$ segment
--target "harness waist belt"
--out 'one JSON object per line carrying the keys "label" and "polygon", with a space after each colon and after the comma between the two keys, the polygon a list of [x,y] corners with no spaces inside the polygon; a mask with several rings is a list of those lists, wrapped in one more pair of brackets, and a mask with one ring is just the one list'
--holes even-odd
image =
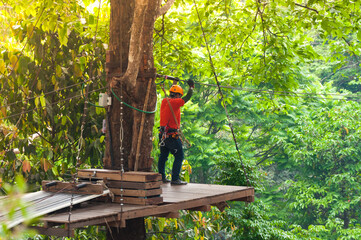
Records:
{"label": "harness waist belt", "polygon": [[[178,131],[178,129],[168,128],[167,132],[170,133],[177,133]],[[163,126],[162,126],[159,128],[160,132],[164,132],[165,131],[165,127]]]}

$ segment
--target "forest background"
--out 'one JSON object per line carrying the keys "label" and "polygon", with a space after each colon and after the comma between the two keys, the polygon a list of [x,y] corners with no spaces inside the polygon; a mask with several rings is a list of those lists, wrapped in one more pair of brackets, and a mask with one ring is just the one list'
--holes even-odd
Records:
{"label": "forest background", "polygon": [[[361,235],[361,190],[360,185],[361,129],[359,125],[360,111],[360,2],[344,0],[326,1],[288,1],[177,0],[169,12],[157,20],[154,33],[155,62],[158,73],[197,81],[194,97],[183,109],[182,130],[193,146],[185,150],[186,159],[181,177],[190,182],[247,186],[247,180],[256,190],[256,201],[250,204],[230,203],[231,207],[221,214],[216,208],[209,213],[183,212],[181,219],[146,218],[148,239],[359,239]],[[101,131],[105,110],[96,106],[99,93],[105,91],[105,55],[109,34],[109,1],[100,2],[68,0],[62,1],[0,0],[0,100],[0,165],[1,195],[16,195],[18,191],[36,191],[43,179],[70,179],[75,167],[78,152],[82,163],[81,168],[102,167],[105,136]],[[77,231],[77,237],[84,239],[100,239],[104,237],[97,227]],[[30,234],[35,240],[47,238],[24,231],[11,232],[2,223],[0,235],[5,238],[12,234],[19,234],[14,240]],[[95,105],[89,106],[83,140],[79,137],[85,98]],[[226,100],[222,102],[215,85],[215,75],[223,86],[232,88],[221,88]],[[158,141],[155,136],[152,155],[155,159],[154,170],[159,152]],[[241,159],[238,155],[230,131],[230,124],[234,128]],[[157,79],[159,100],[164,97],[161,88],[164,79]],[[159,117],[157,112],[154,131],[156,137]],[[229,124],[224,109],[226,104],[230,117]],[[171,82],[164,80],[165,88],[170,87]],[[27,187],[23,184],[19,174],[25,178]],[[84,95],[84,88],[89,88],[89,94]]]}

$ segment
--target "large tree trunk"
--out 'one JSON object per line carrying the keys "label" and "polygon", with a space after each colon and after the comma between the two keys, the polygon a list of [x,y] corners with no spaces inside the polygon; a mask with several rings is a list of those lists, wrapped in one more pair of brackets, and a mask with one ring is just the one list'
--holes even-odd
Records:
{"label": "large tree trunk", "polygon": [[[153,58],[153,31],[156,14],[160,5],[160,0],[155,0],[143,1],[145,2],[140,13],[144,15],[144,21],[137,21],[138,25],[132,25],[134,20],[135,0],[111,0],[111,8],[110,35],[109,48],[107,55],[107,80],[109,84],[116,79],[118,80],[117,85],[112,86],[114,91],[118,97],[123,99],[124,102],[138,109],[143,109],[146,104],[146,111],[151,111],[155,108],[156,102],[156,88],[154,80],[155,72]],[[154,123],[154,114],[141,113],[124,105],[121,111],[121,105],[118,99],[112,96],[112,105],[108,108],[110,122],[109,126],[112,136],[111,141],[107,141],[106,152],[104,160],[104,168],[117,169],[121,169],[121,157],[120,146],[122,143],[123,148],[124,170],[144,170],[149,171],[151,167],[150,153],[152,149],[152,131]],[[121,115],[123,111],[123,142],[120,141]],[[138,30],[138,34],[135,38],[131,39],[131,33]],[[134,61],[134,57],[139,57],[138,61]],[[110,88],[108,93],[112,94]],[[139,45],[134,47],[135,43]],[[129,59],[131,61],[128,66]]]}
{"label": "large tree trunk", "polygon": [[[112,94],[111,88],[114,93],[126,103],[138,109],[149,111],[155,110],[156,102],[156,96],[155,73],[153,57],[153,35],[154,23],[158,14],[161,0],[111,0],[110,36],[106,67],[107,71],[107,81],[109,86],[108,94],[112,95],[112,105],[107,109],[108,123],[108,135],[104,160],[104,168],[111,169],[123,169],[126,171],[151,171],[152,162],[150,155],[152,148],[152,133],[154,122],[154,114],[143,113],[125,106],[116,98]],[[108,231],[107,239],[145,239],[145,231],[139,231],[139,225],[144,230],[144,218],[127,221],[126,228],[120,230],[114,227]],[[120,132],[124,133],[121,141]],[[121,153],[120,146],[123,146]]]}

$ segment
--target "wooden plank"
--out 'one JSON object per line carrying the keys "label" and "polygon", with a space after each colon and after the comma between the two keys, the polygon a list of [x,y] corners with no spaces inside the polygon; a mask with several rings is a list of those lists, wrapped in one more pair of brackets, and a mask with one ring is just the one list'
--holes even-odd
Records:
{"label": "wooden plank", "polygon": [[205,205],[203,206],[195,207],[187,209],[185,210],[194,211],[198,211],[207,212],[211,211],[211,206],[209,205]]}
{"label": "wooden plank", "polygon": [[44,228],[52,228],[52,227],[60,225],[61,224],[55,223],[50,223],[45,221],[43,225]]}
{"label": "wooden plank", "polygon": [[189,183],[186,185],[176,185],[164,184],[161,186],[163,190],[163,192],[176,192],[174,193],[180,192],[184,192],[202,194],[212,194],[210,195],[225,193],[229,192],[253,189],[248,187],[238,186],[221,185],[205,184]]}
{"label": "wooden plank", "polygon": [[254,202],[254,196],[245,196],[247,197],[243,197],[238,199],[234,199],[233,201],[237,201],[250,202]]}
{"label": "wooden plank", "polygon": [[101,225],[103,225],[108,227],[121,228],[125,228],[126,226],[126,221],[125,219],[121,219],[123,220],[113,222],[109,222]]}
{"label": "wooden plank", "polygon": [[114,213],[113,215],[106,217],[98,218],[86,219],[82,221],[70,224],[70,227],[75,229],[78,228],[88,226],[97,225],[101,225],[106,223],[106,222],[110,223],[111,222],[117,221],[116,215]]}
{"label": "wooden plank", "polygon": [[161,184],[162,186],[162,181],[146,182],[125,182],[115,181],[109,180],[111,181],[107,181],[106,184],[109,188],[130,189],[151,189],[160,188]]}
{"label": "wooden plank", "polygon": [[31,226],[30,228],[36,230],[39,234],[44,235],[52,236],[65,237],[74,237],[74,229],[66,230],[68,229],[60,228],[47,228],[35,226]]}
{"label": "wooden plank", "polygon": [[153,172],[136,172],[132,171],[121,173],[121,171],[120,170],[98,169],[81,169],[83,170],[78,170],[78,177],[88,179],[102,179],[106,178],[106,179],[119,181],[136,182],[144,182],[159,181],[162,179],[161,174]]}
{"label": "wooden plank", "polygon": [[146,182],[161,181],[162,179],[162,178],[161,174],[153,172],[142,172],[128,171],[130,172],[125,172],[123,175],[123,181],[138,182]]}
{"label": "wooden plank", "polygon": [[[208,198],[204,198],[184,201],[179,201],[172,203],[157,206],[153,204],[153,208],[142,209],[137,211],[135,209],[123,212],[123,217],[127,219],[130,218],[135,218],[149,216],[166,212],[185,209],[201,206],[206,204],[211,205],[215,203],[231,200],[240,198],[240,196],[246,196],[253,193],[254,195],[254,189],[250,188],[246,189],[242,188],[241,190],[210,196]],[[167,193],[163,193],[164,198]]]}
{"label": "wooden plank", "polygon": [[218,207],[217,208],[219,209],[219,211],[223,212],[226,207],[230,207],[229,206],[226,202],[218,202],[220,203],[215,203],[211,205]]}
{"label": "wooden plank", "polygon": [[121,203],[121,199],[122,199],[124,204],[144,205],[154,205],[163,203],[163,197],[158,197],[144,198],[128,197],[124,197],[122,198],[118,196],[115,196],[114,198],[114,202],[119,203]]}
{"label": "wooden plank", "polygon": [[121,171],[119,170],[100,169],[99,169],[80,169],[82,170],[78,170],[78,176],[79,178],[92,179],[102,179],[104,178],[114,180],[121,180]]}
{"label": "wooden plank", "polygon": [[[102,194],[104,190],[104,186],[101,184],[95,184],[87,182],[79,182],[75,184],[75,183],[71,182],[51,181],[42,181],[42,187],[45,192],[64,193],[86,194],[91,194],[89,195],[97,194],[95,195]],[[78,189],[77,186],[85,186]],[[48,187],[47,184],[51,184]],[[82,185],[82,184],[86,184],[87,185]]]}
{"label": "wooden plank", "polygon": [[[122,190],[117,188],[109,188],[109,189],[114,195],[118,195],[119,197],[122,193],[124,195],[122,196],[139,197],[145,197],[161,195],[162,194],[162,190],[161,188],[149,189],[143,189],[139,190],[133,189],[122,189]],[[123,190],[123,192],[121,191]]]}
{"label": "wooden plank", "polygon": [[[116,215],[121,212],[150,208],[154,206],[147,206],[131,205],[129,204],[121,206],[117,203],[101,203],[103,204],[95,203],[91,203],[89,204],[83,205],[83,208],[72,210],[71,223],[75,223],[80,222],[85,220],[83,219],[89,220],[97,218],[104,218],[109,216]],[[43,217],[41,221],[45,221],[55,223],[63,223],[68,221],[68,212],[64,212],[62,213],[58,213],[54,215]],[[109,222],[115,221],[119,218],[109,220]]]}
{"label": "wooden plank", "polygon": [[180,216],[179,212],[177,211],[175,212],[171,212],[159,214],[154,215],[152,216],[157,217],[172,218],[179,218]]}

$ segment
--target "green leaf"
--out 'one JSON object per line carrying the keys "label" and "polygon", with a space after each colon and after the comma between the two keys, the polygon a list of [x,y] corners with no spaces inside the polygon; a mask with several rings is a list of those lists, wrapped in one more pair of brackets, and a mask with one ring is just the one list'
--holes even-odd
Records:
{"label": "green leaf", "polygon": [[29,60],[28,57],[21,56],[19,60],[18,67],[17,71],[21,74],[23,74],[27,71],[28,67]]}
{"label": "green leaf", "polygon": [[42,96],[44,95],[40,96],[39,100],[40,98],[40,101],[42,107],[46,107],[46,101],[44,96]]}
{"label": "green leaf", "polygon": [[36,108],[37,107],[39,107],[40,102],[40,98],[38,97],[37,96],[34,100]]}
{"label": "green leaf", "polygon": [[95,22],[94,18],[95,20],[94,15],[90,14],[92,15],[89,15],[89,25],[93,25]]}
{"label": "green leaf", "polygon": [[56,68],[56,75],[57,77],[61,77],[62,75],[62,69],[60,65],[57,65]]}
{"label": "green leaf", "polygon": [[83,56],[79,58],[79,63],[83,65],[87,64],[86,63],[86,58]]}
{"label": "green leaf", "polygon": [[361,32],[360,28],[357,32],[357,38],[360,42],[361,40]]}
{"label": "green leaf", "polygon": [[67,121],[67,117],[66,116],[62,116],[61,120],[61,124],[64,125],[66,125]]}
{"label": "green leaf", "polygon": [[75,63],[74,66],[74,75],[77,77],[82,77],[82,71],[80,65],[77,63]]}
{"label": "green leaf", "polygon": [[61,44],[62,45],[66,46],[68,42],[68,31],[67,26],[63,26],[65,27],[59,29],[58,31],[59,35],[59,40]]}

